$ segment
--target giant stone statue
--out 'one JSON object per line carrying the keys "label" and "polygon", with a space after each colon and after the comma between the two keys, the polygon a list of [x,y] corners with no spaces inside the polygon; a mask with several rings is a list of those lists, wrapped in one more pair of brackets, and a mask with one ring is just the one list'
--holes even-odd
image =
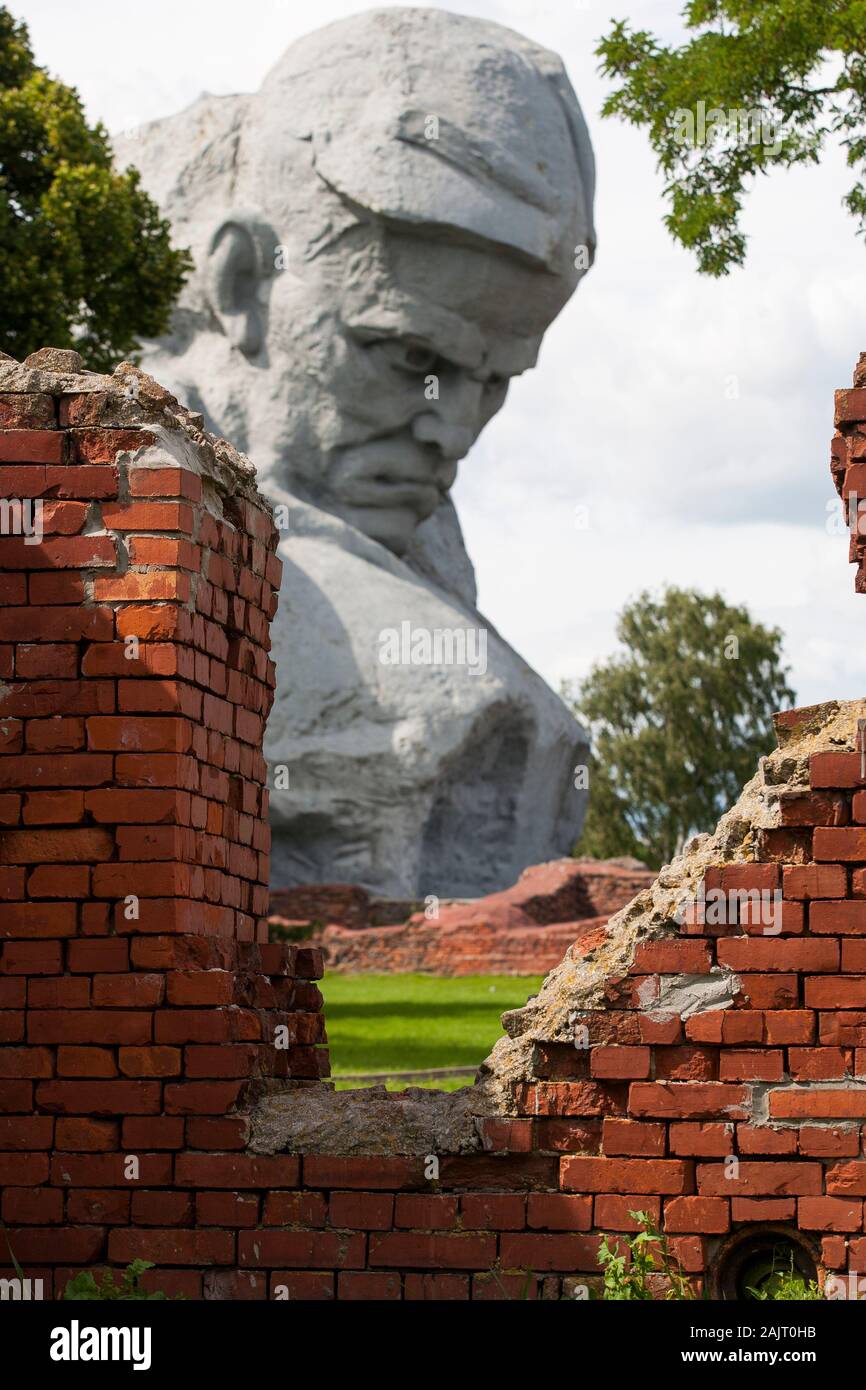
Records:
{"label": "giant stone statue", "polygon": [[[559,58],[504,27],[431,9],[388,8],[334,23],[290,46],[254,95],[200,98],[189,109],[116,141],[120,162],[133,163],[196,261],[168,337],[147,346],[143,365],[251,457],[277,512],[284,572],[273,636],[279,686],[264,748],[272,771],[273,884],[354,881],[386,896],[477,895],[511,884],[526,865],[569,852],[582,824],[586,793],[575,788],[574,768],[586,763],[586,735],[560,700],[477,611],[474,576],[450,495],[458,464],[505,398],[511,378],[535,365],[544,332],[573,292],[593,255],[593,155],[580,109]],[[537,578],[539,608],[546,602],[544,573]]]}

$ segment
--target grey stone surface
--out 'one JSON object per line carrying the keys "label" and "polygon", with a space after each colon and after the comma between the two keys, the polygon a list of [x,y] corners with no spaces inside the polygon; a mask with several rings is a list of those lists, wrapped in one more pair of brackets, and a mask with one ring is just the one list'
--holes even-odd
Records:
{"label": "grey stone surface", "polygon": [[[473,570],[449,494],[459,461],[503,404],[510,378],[534,365],[544,332],[574,290],[593,255],[593,159],[584,120],[559,58],[506,28],[440,11],[394,7],[335,23],[293,44],[253,96],[202,97],[188,109],[116,141],[120,162],[135,164],[197,264],[167,337],[147,348],[145,368],[254,460],[261,488],[276,505],[285,571],[273,637],[279,688],[267,740],[272,776],[273,883],[352,880],[386,896],[476,895],[509,885],[526,865],[569,852],[582,824],[586,793],[573,788],[573,767],[586,761],[586,736],[561,701],[478,613]],[[401,634],[400,660],[387,662],[387,633]]]}

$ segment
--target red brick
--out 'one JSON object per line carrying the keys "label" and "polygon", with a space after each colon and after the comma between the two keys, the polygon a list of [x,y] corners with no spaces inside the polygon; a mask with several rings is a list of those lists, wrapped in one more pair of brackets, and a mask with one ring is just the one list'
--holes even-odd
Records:
{"label": "red brick", "polygon": [[847,890],[847,878],[845,866],[840,864],[812,864],[783,866],[783,891],[785,898],[809,900],[844,897]]}
{"label": "red brick", "polygon": [[688,1163],[678,1159],[664,1160],[618,1159],[574,1156],[563,1158],[561,1166],[561,1186],[567,1190],[586,1192],[681,1194],[689,1182],[691,1169]]}
{"label": "red brick", "polygon": [[[475,1269],[488,1267],[494,1261],[496,1254],[496,1238],[493,1234],[471,1233],[411,1233],[390,1232],[372,1234],[369,1239],[369,1264],[373,1266],[403,1266],[434,1269]],[[522,1238],[506,1233],[501,1237],[502,1245]],[[511,1263],[502,1252],[503,1263]],[[576,1239],[569,1236],[566,1240]]]}
{"label": "red brick", "polygon": [[107,1048],[70,1046],[60,1046],[57,1055],[57,1076],[90,1078],[97,1077],[117,1077],[117,1068],[113,1051]]}
{"label": "red brick", "polygon": [[56,415],[54,398],[44,393],[34,393],[23,392],[0,394],[0,427],[11,429],[23,429],[54,428],[56,421]]}
{"label": "red brick", "polygon": [[[795,970],[823,972],[839,970],[839,948],[837,942],[765,938],[722,938],[717,945],[718,963],[739,972],[791,971]],[[810,923],[815,912],[828,905],[818,902],[810,908]],[[750,982],[745,981],[747,989]]]}
{"label": "red brick", "polygon": [[719,1060],[719,1079],[724,1082],[737,1081],[782,1081],[784,1074],[784,1059],[782,1051],[762,1050],[723,1051]]}
{"label": "red brick", "polygon": [[772,1046],[779,1046],[793,1044],[808,1044],[814,1040],[815,1026],[815,1014],[806,1010],[768,1011],[764,1014],[766,1043]]}
{"label": "red brick", "polygon": [[863,780],[860,775],[860,755],[853,752],[828,752],[813,753],[810,758],[810,783],[813,788],[846,788],[858,786]]}
{"label": "red brick", "polygon": [[[363,1268],[367,1236],[361,1233],[350,1235],[337,1231],[304,1231],[257,1230],[238,1232],[238,1262],[241,1267],[330,1268]],[[398,1239],[411,1241],[464,1239],[463,1237],[441,1236],[405,1236]],[[488,1237],[491,1243],[495,1250],[495,1237]]]}
{"label": "red brick", "polygon": [[76,908],[74,903],[9,903],[4,905],[0,927],[3,936],[26,939],[55,938],[73,935],[76,929]]}
{"label": "red brick", "polygon": [[74,678],[78,671],[78,648],[72,643],[41,643],[32,645],[20,644],[16,647],[15,662],[15,671],[18,679],[61,678]]}
{"label": "red brick", "polygon": [[669,1128],[671,1154],[677,1156],[712,1157],[725,1157],[732,1154],[734,1145],[733,1124],[715,1122],[703,1123],[672,1123]]}
{"label": "red brick", "polygon": [[590,1056],[591,1076],[606,1079],[644,1079],[650,1076],[650,1048],[641,1046],[625,1047],[614,1046],[598,1046],[592,1049]]}
{"label": "red brick", "polygon": [[109,1234],[108,1255],[112,1262],[125,1265],[137,1259],[142,1259],[158,1264],[186,1266],[230,1265],[235,1263],[235,1235],[231,1232],[212,1229],[179,1230],[154,1228],[138,1231],[131,1229],[115,1229]]}
{"label": "red brick", "polygon": [[50,1080],[38,1083],[36,1095],[37,1106],[48,1111],[69,1114],[91,1114],[96,1116],[118,1114],[157,1114],[160,1108],[161,1090],[159,1082],[104,1080],[99,1082]]}
{"label": "red brick", "polygon": [[4,945],[0,970],[4,974],[57,975],[62,970],[62,947],[60,941],[9,941]]}
{"label": "red brick", "polygon": [[850,1067],[851,1060],[850,1053],[840,1048],[828,1047],[824,1048],[790,1048],[788,1054],[789,1072],[794,1081],[830,1080],[843,1079]]}
{"label": "red brick", "polygon": [[105,464],[113,462],[119,451],[135,451],[152,445],[155,441],[154,435],[147,430],[134,428],[77,428],[72,435],[76,457],[79,462],[91,465]]}
{"label": "red brick", "polygon": [[[457,1223],[457,1197],[441,1195],[397,1194],[394,1211],[394,1226],[398,1228],[433,1230],[443,1230],[452,1229]],[[332,1195],[332,1212],[334,1199]]]}
{"label": "red brick", "polygon": [[708,972],[712,964],[709,946],[706,942],[695,940],[659,940],[638,944],[634,962],[630,969],[631,974],[702,974]]}
{"label": "red brick", "polygon": [[150,1043],[152,1025],[150,1014],[142,1012],[98,1011],[82,1010],[44,1011],[31,1009],[28,1016],[28,1042],[37,1044],[74,1043],[109,1045],[113,1043],[128,1044]]}
{"label": "red brick", "polygon": [[93,1006],[99,1008],[121,1009],[150,1008],[161,1005],[164,989],[164,977],[160,974],[126,973],[122,974],[98,974],[93,977]]}
{"label": "red brick", "polygon": [[[193,1225],[193,1198],[191,1193],[183,1192],[147,1191],[138,1190],[132,1194],[131,1217],[132,1223],[136,1225],[170,1227]],[[200,1225],[231,1225],[231,1222],[215,1222],[199,1221]]]}
{"label": "red brick", "polygon": [[110,530],[129,531],[176,531],[190,536],[193,528],[193,512],[191,507],[179,502],[136,501],[131,503],[110,502],[103,505],[102,514],[105,527]]}
{"label": "red brick", "polygon": [[125,716],[90,717],[87,721],[88,748],[95,751],[117,750],[147,752],[173,752],[184,753],[190,748],[192,739],[192,726],[188,720],[169,717],[148,717],[141,715],[133,717]]}
{"label": "red brick", "polygon": [[[599,1268],[597,1258],[601,1236],[589,1234],[536,1234],[504,1233],[500,1239],[500,1264],[507,1269],[518,1269],[537,1272],[556,1271],[584,1271],[598,1273]],[[491,1264],[491,1259],[478,1259],[475,1267]]]}
{"label": "red brick", "polygon": [[469,1299],[469,1287],[467,1277],[463,1275],[432,1273],[424,1274],[406,1273],[404,1277],[404,1298],[408,1301],[464,1301]]}
{"label": "red brick", "polygon": [[698,1081],[713,1081],[718,1079],[718,1054],[715,1049],[696,1046],[676,1046],[674,1047],[656,1047],[655,1052],[655,1076],[657,1080]]}
{"label": "red brick", "polygon": [[866,975],[858,976],[828,976],[807,977],[804,983],[805,1003],[813,1008],[840,1009],[866,1009]]}
{"label": "red brick", "polygon": [[[426,1187],[423,1158],[391,1157],[334,1157],[323,1155],[310,1155],[304,1158],[304,1186],[315,1188],[375,1189],[391,1191]],[[481,1180],[481,1166],[476,1159],[472,1166],[478,1168]],[[446,1165],[440,1160],[440,1169]]]}
{"label": "red brick", "polygon": [[95,939],[70,941],[67,948],[67,968],[72,972],[82,972],[90,974],[121,972],[129,969],[129,946],[126,940],[113,938],[109,939]]}
{"label": "red brick", "polygon": [[[504,1194],[478,1193],[461,1196],[460,1203],[462,1225],[466,1229],[497,1230],[522,1230],[527,1223],[527,1198],[521,1194]],[[566,1229],[589,1229],[589,1219],[586,1224],[580,1227],[572,1225]],[[562,1200],[586,1203],[587,1199],[572,1199],[566,1198]],[[573,1220],[579,1219],[575,1211]],[[536,1194],[530,1194],[531,1202]]]}
{"label": "red brick", "polygon": [[769,1114],[772,1119],[811,1119],[815,1120],[852,1119],[866,1119],[866,1090],[822,1090],[815,1088],[808,1091],[796,1090],[774,1090],[769,1093]]}
{"label": "red brick", "polygon": [[863,1227],[863,1201],[836,1197],[807,1197],[799,1199],[797,1217],[800,1228],[808,1230],[827,1232],[844,1232],[861,1231]]}
{"label": "red brick", "polygon": [[168,1003],[175,1006],[224,1005],[232,1003],[234,984],[234,977],[230,972],[217,970],[206,971],[178,971],[169,973],[166,978],[167,982],[166,998]]}
{"label": "red brick", "polygon": [[[271,1276],[271,1297],[278,1300],[326,1301],[333,1300],[335,1296],[335,1275],[331,1273],[317,1273],[277,1270]],[[250,1277],[257,1278],[262,1276],[251,1275]]]}
{"label": "red brick", "polygon": [[45,1048],[5,1047],[0,1052],[0,1077],[32,1079],[50,1077],[53,1073],[53,1057],[51,1051]]}
{"label": "red brick", "polygon": [[[77,1188],[98,1187],[117,1187],[128,1190],[131,1180],[128,1174],[125,1154],[107,1152],[103,1153],[64,1153],[55,1155],[51,1162],[51,1184]],[[172,1180],[172,1160],[170,1155],[141,1153],[136,1155],[139,1161],[139,1181],[142,1185],[155,1186],[170,1185]]]}
{"label": "red brick", "polygon": [[369,1272],[343,1272],[338,1275],[338,1299],[350,1301],[397,1301],[401,1299],[401,1278],[400,1274],[377,1273]]}
{"label": "red brick", "polygon": [[51,1147],[54,1120],[47,1116],[16,1116],[12,1118],[0,1117],[0,1150],[12,1151],[47,1149]]}
{"label": "red brick", "polygon": [[[588,1231],[592,1225],[592,1200],[590,1196],[574,1196],[558,1193],[542,1194],[531,1193],[528,1199],[526,1224],[533,1229],[547,1229],[557,1231]],[[464,1207],[469,1199],[463,1198]]]}
{"label": "red brick", "polygon": [[665,1231],[670,1234],[682,1233],[721,1234],[727,1232],[730,1226],[729,1202],[720,1197],[682,1196],[665,1201],[664,1212]]}
{"label": "red brick", "polygon": [[[2,1219],[7,1224],[45,1225],[58,1224],[63,1221],[63,1193],[58,1189],[28,1187],[24,1188],[7,1187],[3,1193],[2,1202]],[[70,1213],[69,1220],[74,1221],[75,1217]]]}
{"label": "red brick", "polygon": [[[52,606],[74,604],[83,605],[85,600],[84,576],[80,571],[67,570],[52,572],[31,571],[28,578],[29,603],[42,609],[45,621]],[[109,611],[103,610],[102,617],[97,624],[88,626],[87,633],[94,626],[93,637],[110,635],[113,625]],[[72,618],[72,614],[67,614],[66,619]]]}
{"label": "red brick", "polygon": [[734,1196],[731,1203],[731,1214],[733,1222],[782,1222],[793,1221],[795,1217],[795,1198],[763,1199],[743,1198]]}
{"label": "red brick", "polygon": [[648,1216],[655,1225],[659,1225],[661,1218],[661,1197],[644,1194],[637,1195],[605,1194],[595,1196],[593,1209],[595,1226],[605,1231],[620,1232],[639,1232],[643,1227],[637,1218],[642,1215]]}
{"label": "red brick", "polygon": [[114,1121],[99,1120],[77,1117],[58,1117],[56,1122],[55,1147],[56,1151],[89,1152],[112,1152],[118,1148],[118,1124]]}
{"label": "red brick", "polygon": [[[866,935],[866,901],[819,901],[811,904],[809,911],[810,930],[817,934],[854,935]],[[817,967],[824,970],[828,967]]]}
{"label": "red brick", "polygon": [[701,1195],[722,1197],[745,1196],[812,1196],[822,1194],[823,1169],[819,1163],[771,1161],[739,1162],[737,1175],[724,1164],[698,1164],[696,1172],[698,1190]]}
{"label": "red brick", "polygon": [[[819,828],[814,831],[813,847],[814,859],[821,861],[861,862],[866,861],[866,828],[851,827],[841,828]],[[856,758],[859,777],[859,755],[850,755]]]}
{"label": "red brick", "polygon": [[116,824],[130,824],[173,823],[181,821],[189,809],[189,794],[175,790],[152,790],[144,788],[134,790],[111,789],[89,791],[85,795],[85,806],[95,821]]}
{"label": "red brick", "polygon": [[629,1089],[629,1110],[633,1115],[667,1119],[714,1119],[722,1113],[730,1119],[747,1118],[748,1093],[743,1086],[723,1083],[657,1082],[636,1082]]}
{"label": "red brick", "polygon": [[283,1155],[265,1156],[226,1154],[186,1154],[178,1155],[175,1177],[177,1185],[214,1188],[296,1187],[300,1179],[300,1159]]}
{"label": "red brick", "polygon": [[706,891],[721,891],[725,893],[748,891],[773,891],[779,887],[780,879],[779,867],[775,864],[751,862],[721,865],[708,868],[705,873],[704,884]]}
{"label": "red brick", "polygon": [[129,1221],[131,1193],[108,1189],[79,1189],[69,1192],[66,1218],[70,1221],[85,1224],[114,1225],[125,1225]]}
{"label": "red brick", "polygon": [[866,1162],[851,1161],[834,1165],[828,1168],[826,1174],[826,1185],[827,1193],[835,1196],[846,1197],[866,1197]]}
{"label": "red brick", "polygon": [[122,1131],[122,1145],[126,1151],[138,1152],[142,1150],[173,1150],[183,1147],[185,1122],[182,1117],[152,1116],[131,1116],[124,1119]]}
{"label": "red brick", "polygon": [[665,1152],[665,1126],[661,1124],[646,1123],[606,1117],[603,1122],[603,1151],[606,1156],[620,1155],[625,1156],[663,1157]]}
{"label": "red brick", "polygon": [[182,1055],[180,1049],[166,1046],[155,1046],[151,1047],[120,1047],[118,1055],[119,1071],[128,1078],[148,1077],[164,1077],[180,1075],[182,1068]]}
{"label": "red brick", "polygon": [[35,1263],[68,1263],[78,1265],[91,1266],[100,1259],[104,1237],[101,1227],[71,1226],[59,1228],[8,1228],[6,1234],[10,1246],[15,1251],[16,1257],[24,1268]]}
{"label": "red brick", "polygon": [[[392,1225],[394,1213],[394,1198],[391,1194],[368,1192],[333,1192],[330,1199],[329,1210],[329,1224],[333,1227],[360,1230],[388,1230]],[[451,1200],[456,1211],[456,1198]]]}
{"label": "red brick", "polygon": [[324,1226],[327,1212],[327,1203],[323,1194],[315,1192],[291,1192],[271,1191],[265,1195],[263,1219],[263,1225],[284,1227],[295,1226],[320,1228]]}
{"label": "red brick", "polygon": [[818,1015],[819,1023],[819,1040],[822,1045],[857,1046],[866,1044],[866,1012],[829,1012]]}
{"label": "red brick", "polygon": [[244,1150],[247,1146],[250,1130],[250,1120],[244,1116],[230,1116],[217,1118],[190,1116],[186,1121],[187,1144],[190,1148],[206,1150],[233,1151]]}
{"label": "red brick", "polygon": [[96,602],[177,601],[184,603],[189,601],[191,591],[190,578],[187,574],[177,571],[154,571],[142,572],[129,571],[120,577],[100,577],[93,580],[94,598]]}
{"label": "red brick", "polygon": [[[55,792],[35,792],[25,795],[23,810],[23,819],[26,824],[67,824],[82,821],[84,814],[84,793],[76,791],[57,791]],[[32,728],[32,720],[28,728]]]}
{"label": "red brick", "polygon": [[[744,973],[741,977],[741,999],[756,1010],[788,1010],[796,1008],[799,1002],[798,976],[794,974],[776,974]],[[754,944],[761,945],[766,944],[757,940]],[[821,945],[817,942],[808,944]]]}
{"label": "red brick", "polygon": [[65,435],[61,432],[42,429],[0,429],[0,462],[35,464],[61,464],[64,457]]}
{"label": "red brick", "polygon": [[200,477],[190,470],[179,467],[145,468],[141,467],[129,469],[129,482],[130,496],[135,498],[148,497],[166,497],[185,498],[195,502],[201,500],[202,486]]}
{"label": "red brick", "polygon": [[82,865],[59,866],[43,865],[33,870],[28,879],[27,886],[28,895],[32,898],[85,898],[89,895],[90,877],[90,868]]}
{"label": "red brick", "polygon": [[860,1130],[828,1129],[820,1127],[804,1126],[799,1131],[799,1150],[805,1156],[826,1158],[855,1157],[860,1153]]}
{"label": "red brick", "polygon": [[797,1154],[797,1133],[793,1130],[776,1130],[766,1126],[737,1124],[737,1148],[740,1155],[763,1156]]}
{"label": "red brick", "polygon": [[164,1102],[166,1113],[189,1115],[199,1114],[222,1115],[237,1104],[241,1091],[241,1084],[236,1082],[204,1082],[167,1083],[165,1087]]}

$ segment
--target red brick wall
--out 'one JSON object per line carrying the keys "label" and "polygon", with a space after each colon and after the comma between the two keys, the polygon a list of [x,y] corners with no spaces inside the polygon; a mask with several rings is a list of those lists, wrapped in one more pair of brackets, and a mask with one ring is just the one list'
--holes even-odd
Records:
{"label": "red brick wall", "polygon": [[[51,498],[42,545],[1,538],[0,883],[0,1186],[9,1243],[26,1273],[62,1287],[71,1269],[153,1260],[152,1285],[208,1298],[518,1298],[529,1270],[532,1290],[554,1298],[593,1281],[601,1233],[631,1230],[630,1208],[645,1207],[665,1226],[683,1268],[702,1281],[730,1232],[769,1221],[803,1231],[825,1269],[864,1269],[866,1174],[866,785],[849,718],[803,770],[792,752],[779,822],[751,833],[746,856],[707,865],[707,890],[756,889],[783,895],[769,929],[744,907],[717,925],[693,913],[648,924],[622,969],[608,969],[601,1003],[567,1016],[572,1035],[536,1036],[530,1070],[503,1087],[499,1111],[474,1121],[475,1151],[403,1152],[386,1125],[374,1153],[365,1125],[373,1097],[333,1097],[318,1077],[325,1063],[316,951],[265,945],[267,825],[260,729],[271,699],[266,630],[278,579],[269,517],[240,473],[229,487],[226,461],[184,415],[176,423],[149,407],[135,429],[111,382],[31,378],[0,363],[0,455],[4,496]],[[253,1149],[257,1109],[271,1097],[290,1115],[304,1097],[335,1108],[303,1154]],[[584,964],[603,962],[632,919],[628,911],[576,946],[564,976],[578,989]],[[665,1011],[666,990],[718,979],[720,966],[732,990],[726,1007]],[[826,715],[808,710],[779,719],[780,739],[795,742]],[[843,439],[865,432],[866,410],[842,405]],[[338,1112],[358,1117],[335,1154]],[[143,639],[135,660],[123,651],[128,633]],[[128,893],[140,899],[138,920],[123,914]]]}
{"label": "red brick wall", "polygon": [[219,1230],[178,1234],[177,1225],[220,1226],[219,1193],[203,1193],[194,1216],[192,1195],[166,1193],[180,1151],[233,1151],[245,1144],[245,1122],[238,1114],[250,1089],[271,1076],[306,1081],[327,1073],[320,995],[321,954],[306,947],[267,945],[269,806],[261,739],[275,684],[267,637],[280,577],[271,516],[249,484],[235,478],[235,489],[188,415],[185,429],[159,404],[148,410],[111,379],[61,376],[12,368],[0,363],[0,386],[49,388],[0,390],[0,498],[42,501],[43,543],[9,532],[16,516],[7,517],[0,540],[0,1048],[0,1209],[16,1259],[30,1269],[128,1260],[136,1239],[129,1226],[170,1226],[174,1247],[207,1264],[235,1236]]}

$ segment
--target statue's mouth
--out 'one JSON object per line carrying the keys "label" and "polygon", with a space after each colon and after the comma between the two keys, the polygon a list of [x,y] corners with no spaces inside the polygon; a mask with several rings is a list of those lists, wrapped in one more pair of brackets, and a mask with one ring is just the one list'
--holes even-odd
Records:
{"label": "statue's mouth", "polygon": [[341,501],[351,506],[393,508],[405,508],[424,516],[429,515],[440,502],[442,494],[435,480],[431,478],[423,480],[378,473],[370,478],[358,478],[345,481],[340,490]]}
{"label": "statue's mouth", "polygon": [[439,504],[453,480],[454,466],[442,458],[439,452],[420,445],[403,431],[398,435],[387,436],[343,451],[330,471],[329,483],[343,506],[408,510],[420,518],[430,515]]}

